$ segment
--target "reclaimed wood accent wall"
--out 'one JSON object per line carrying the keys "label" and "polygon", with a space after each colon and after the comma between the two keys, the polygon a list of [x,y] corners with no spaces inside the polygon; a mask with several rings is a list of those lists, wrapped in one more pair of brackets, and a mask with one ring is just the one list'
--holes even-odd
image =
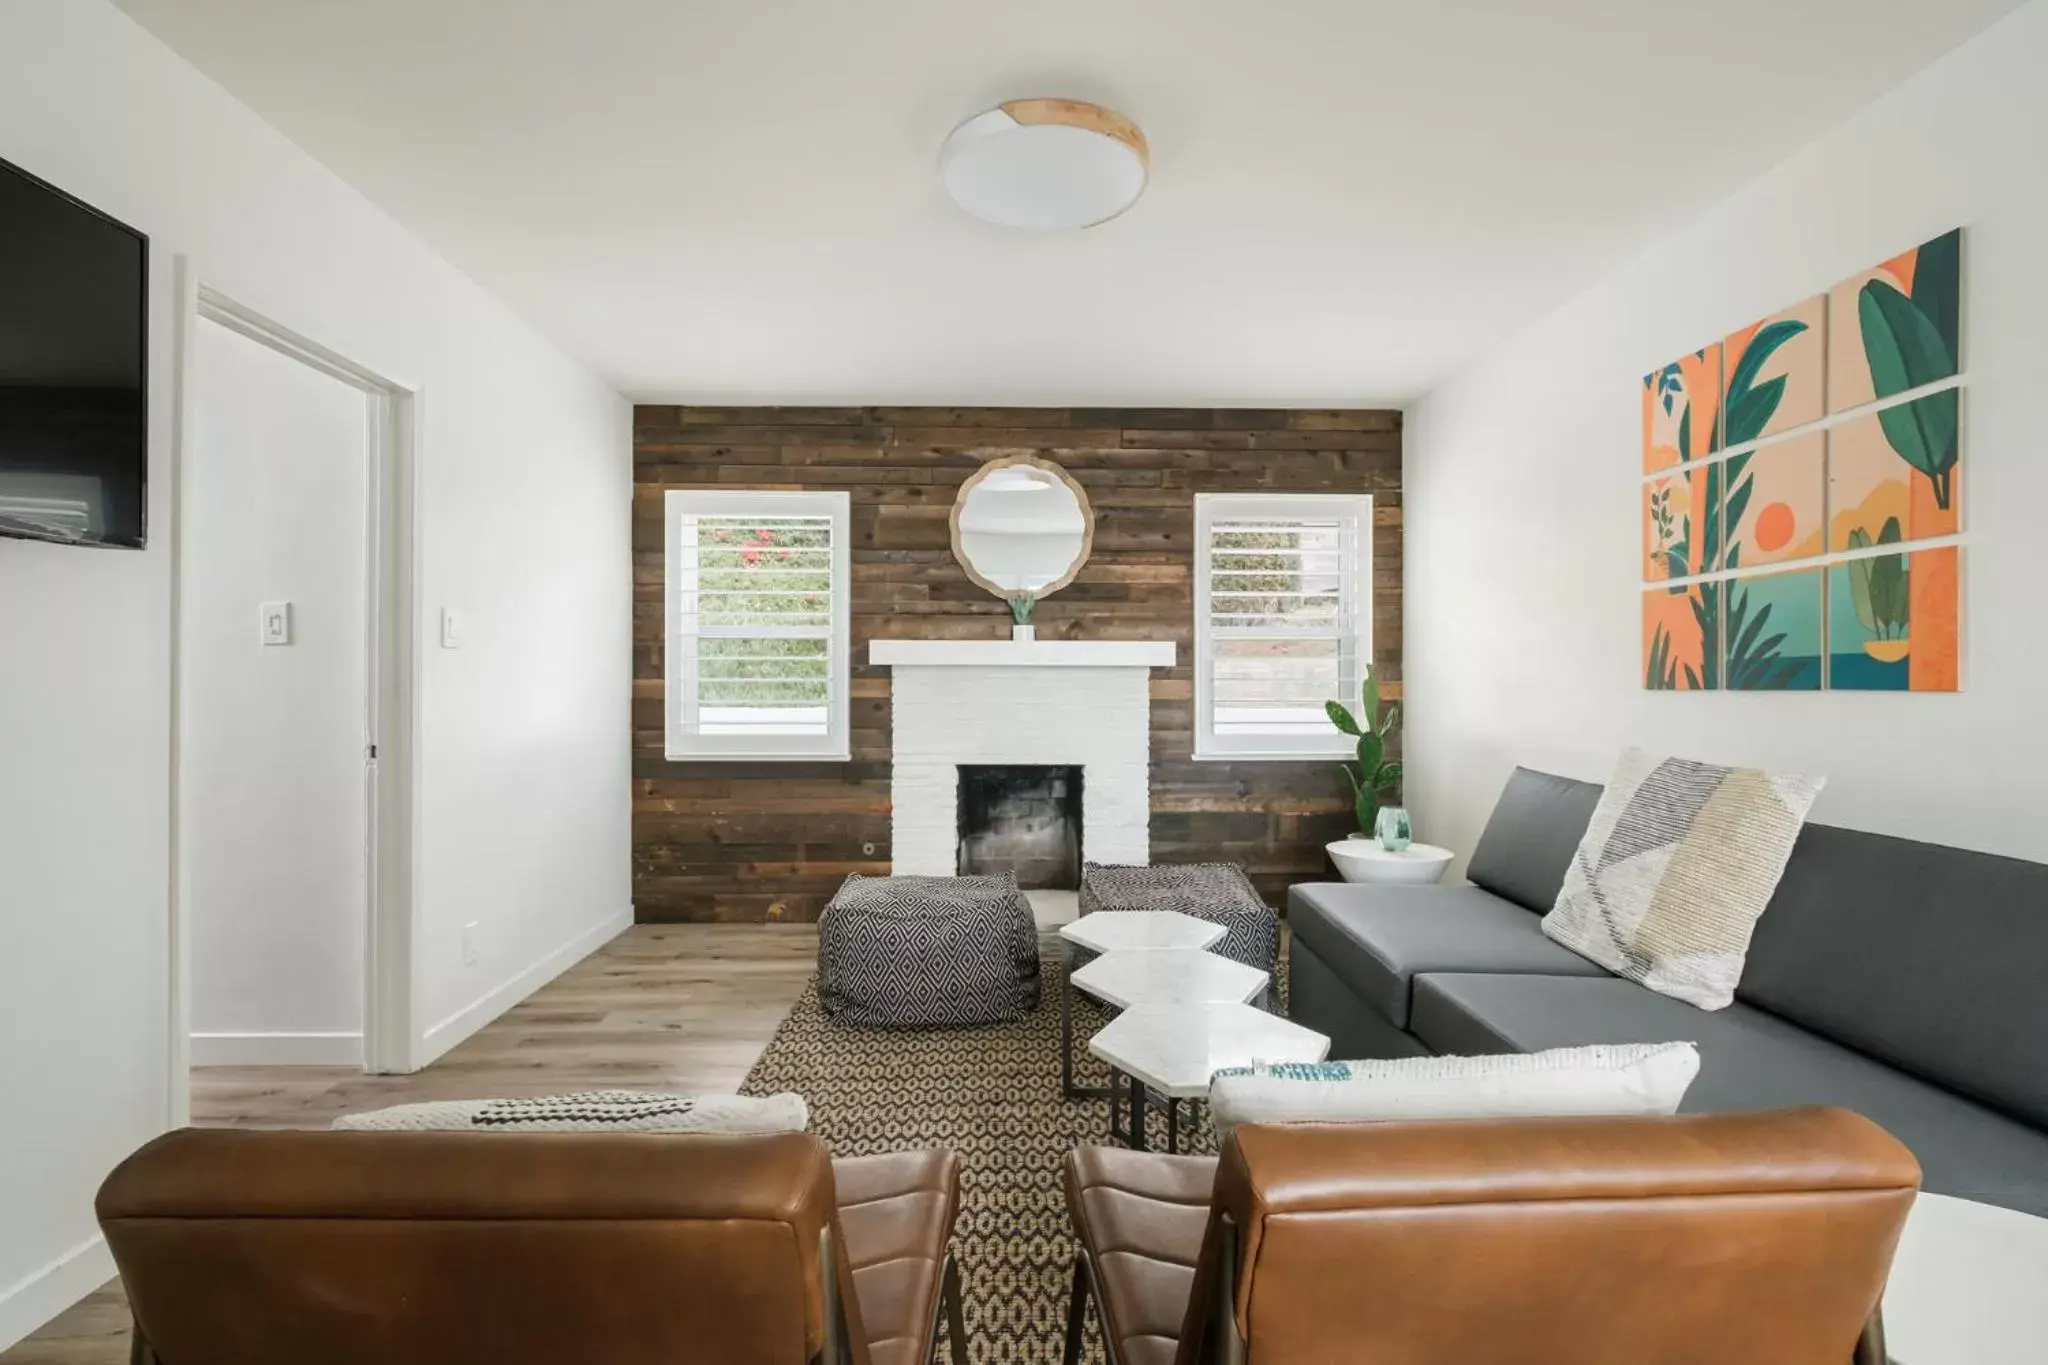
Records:
{"label": "reclaimed wood accent wall", "polygon": [[[1193,497],[1198,492],[1368,492],[1375,496],[1374,656],[1390,697],[1400,696],[1402,624],[1402,415],[1397,411],[856,408],[718,408],[645,405],[635,408],[634,897],[640,921],[812,921],[846,874],[890,872],[890,673],[865,663],[871,638],[1007,638],[1007,607],[969,581],[950,553],[948,517],[958,486],[987,459],[1026,451],[1060,463],[1088,492],[1098,518],[1093,555],[1071,585],[1037,607],[1039,639],[1170,639],[1179,645],[1179,666],[1151,675],[1151,854],[1153,862],[1240,861],[1269,901],[1283,907],[1288,884],[1331,876],[1322,844],[1351,830],[1348,789],[1333,760],[1196,762],[1191,758]],[[663,753],[663,491],[672,488],[849,490],[853,499],[851,762],[670,762]]]}

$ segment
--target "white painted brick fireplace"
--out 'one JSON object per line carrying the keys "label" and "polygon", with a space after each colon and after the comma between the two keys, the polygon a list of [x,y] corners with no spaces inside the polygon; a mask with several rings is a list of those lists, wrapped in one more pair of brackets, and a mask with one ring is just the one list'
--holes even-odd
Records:
{"label": "white painted brick fireplace", "polygon": [[1099,863],[1149,863],[1149,672],[1154,667],[1172,667],[1176,647],[1170,642],[876,640],[870,644],[870,662],[893,669],[892,869],[896,874],[951,875],[957,870],[958,768],[960,764],[1073,765],[1082,768],[1082,857]]}

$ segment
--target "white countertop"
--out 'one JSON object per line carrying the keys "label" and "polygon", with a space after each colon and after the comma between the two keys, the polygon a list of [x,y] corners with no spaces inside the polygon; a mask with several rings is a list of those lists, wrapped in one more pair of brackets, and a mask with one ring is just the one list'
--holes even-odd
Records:
{"label": "white countertop", "polygon": [[1105,640],[1100,641],[875,639],[869,645],[869,664],[895,666],[1107,667],[1170,668],[1175,664],[1176,646],[1173,642]]}

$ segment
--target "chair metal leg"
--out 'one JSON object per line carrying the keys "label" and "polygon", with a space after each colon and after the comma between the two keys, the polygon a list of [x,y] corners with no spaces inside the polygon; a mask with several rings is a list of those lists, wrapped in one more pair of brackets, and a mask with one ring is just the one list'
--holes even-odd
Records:
{"label": "chair metal leg", "polygon": [[964,1321],[963,1295],[960,1276],[956,1258],[949,1251],[944,1266],[942,1288],[942,1300],[945,1308],[951,1365],[967,1365],[967,1339]]}
{"label": "chair metal leg", "polygon": [[160,1365],[159,1359],[145,1336],[139,1323],[132,1322],[129,1359],[130,1365]]}
{"label": "chair metal leg", "polygon": [[1089,1283],[1085,1252],[1076,1251],[1063,1357],[1063,1365],[1079,1365],[1084,1343],[1086,1313]]}
{"label": "chair metal leg", "polygon": [[1881,1306],[1869,1319],[1860,1335],[1852,1356],[1852,1365],[1888,1365],[1889,1359],[1886,1349]]}
{"label": "chair metal leg", "polygon": [[823,1303],[823,1336],[819,1358],[821,1365],[849,1365],[853,1358],[841,1295],[852,1291],[852,1286],[840,1283],[831,1226],[820,1230],[819,1243],[819,1262]]}

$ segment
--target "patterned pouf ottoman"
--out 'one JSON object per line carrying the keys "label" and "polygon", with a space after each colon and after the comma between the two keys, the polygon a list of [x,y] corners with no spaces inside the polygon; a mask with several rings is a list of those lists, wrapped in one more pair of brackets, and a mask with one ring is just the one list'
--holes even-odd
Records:
{"label": "patterned pouf ottoman", "polygon": [[859,1027],[908,1028],[994,1023],[1015,1020],[1035,1009],[1039,996],[1038,934],[1029,904],[1012,876],[869,876],[849,875],[825,909],[819,923],[818,993],[822,1008],[835,1022]]}
{"label": "patterned pouf ottoman", "polygon": [[1280,928],[1276,913],[1264,903],[1240,866],[1227,863],[1139,866],[1085,863],[1076,905],[1082,915],[1100,911],[1175,911],[1225,926],[1229,933],[1211,951],[1270,973],[1276,969]]}

